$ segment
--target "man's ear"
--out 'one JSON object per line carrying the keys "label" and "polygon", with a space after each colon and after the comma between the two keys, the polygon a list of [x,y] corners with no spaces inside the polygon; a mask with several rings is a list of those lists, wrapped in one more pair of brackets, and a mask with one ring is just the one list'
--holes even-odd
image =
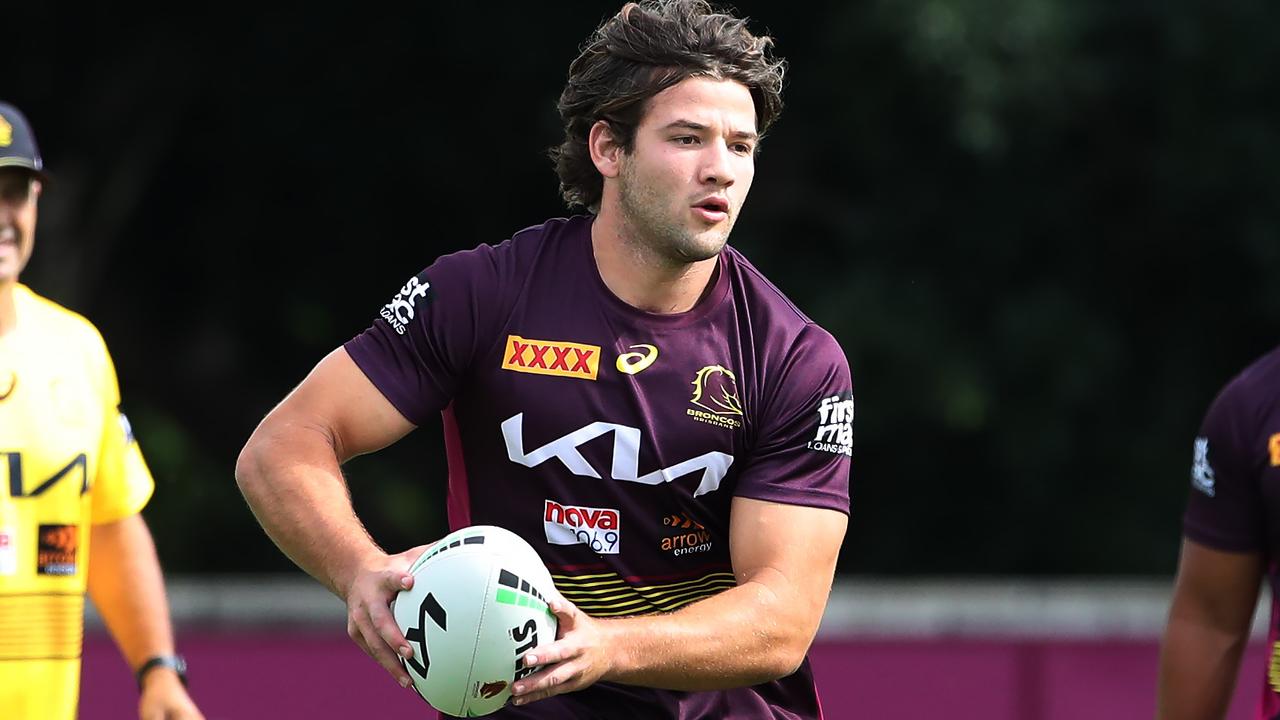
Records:
{"label": "man's ear", "polygon": [[589,131],[587,143],[592,160],[597,169],[604,178],[616,178],[620,173],[620,167],[621,157],[624,151],[621,145],[616,140],[612,126],[604,120],[598,120]]}

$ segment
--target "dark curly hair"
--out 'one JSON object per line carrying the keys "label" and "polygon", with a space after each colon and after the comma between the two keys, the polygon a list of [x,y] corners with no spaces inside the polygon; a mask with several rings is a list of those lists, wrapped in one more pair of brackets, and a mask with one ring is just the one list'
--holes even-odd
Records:
{"label": "dark curly hair", "polygon": [[630,151],[648,99],[689,77],[699,76],[740,82],[749,89],[755,106],[758,133],[762,137],[782,110],[781,90],[786,61],[772,56],[773,38],[753,35],[746,27],[746,20],[715,11],[706,0],[649,0],[625,5],[619,13],[605,21],[587,41],[580,55],[570,65],[567,82],[557,104],[566,132],[563,142],[549,151],[560,180],[560,192],[568,204],[597,211],[603,193],[603,178],[592,162],[587,144],[589,131],[597,121],[606,120],[623,150]]}

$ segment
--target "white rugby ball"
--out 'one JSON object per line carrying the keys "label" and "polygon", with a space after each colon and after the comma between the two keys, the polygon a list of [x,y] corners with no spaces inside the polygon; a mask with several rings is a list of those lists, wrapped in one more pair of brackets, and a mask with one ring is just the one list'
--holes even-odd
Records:
{"label": "white rugby ball", "polygon": [[399,593],[393,605],[394,618],[413,651],[412,659],[401,659],[419,695],[437,710],[453,716],[468,717],[486,715],[504,707],[510,696],[513,681],[533,673],[537,668],[517,670],[516,659],[533,648],[554,641],[559,623],[546,604],[553,587],[551,576],[535,550],[519,536],[500,527],[476,525],[453,532],[424,552],[409,569],[415,579],[413,588]]}

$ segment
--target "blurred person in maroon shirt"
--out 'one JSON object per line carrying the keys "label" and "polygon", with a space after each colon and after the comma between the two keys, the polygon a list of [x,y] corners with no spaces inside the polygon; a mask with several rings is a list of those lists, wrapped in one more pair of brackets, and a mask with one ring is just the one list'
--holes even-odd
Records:
{"label": "blurred person in maroon shirt", "polygon": [[1269,582],[1272,598],[1267,645],[1269,661],[1256,718],[1270,720],[1280,718],[1280,544],[1280,351],[1279,347],[1255,362],[1226,384],[1208,410],[1194,445],[1190,493],[1184,520],[1184,536],[1174,593],[1161,653],[1157,715],[1160,720],[1203,720],[1223,718],[1227,710],[1243,651],[1248,642],[1262,578]]}

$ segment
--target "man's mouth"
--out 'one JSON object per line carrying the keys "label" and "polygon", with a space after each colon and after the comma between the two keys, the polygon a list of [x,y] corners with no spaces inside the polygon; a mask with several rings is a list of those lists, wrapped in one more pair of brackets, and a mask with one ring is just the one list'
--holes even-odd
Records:
{"label": "man's mouth", "polygon": [[718,197],[709,197],[697,203],[693,206],[697,214],[701,215],[705,219],[711,222],[720,222],[728,217],[729,204],[726,199]]}
{"label": "man's mouth", "polygon": [[709,197],[696,204],[695,206],[719,212],[727,212],[729,208],[729,204],[726,199],[719,197]]}

